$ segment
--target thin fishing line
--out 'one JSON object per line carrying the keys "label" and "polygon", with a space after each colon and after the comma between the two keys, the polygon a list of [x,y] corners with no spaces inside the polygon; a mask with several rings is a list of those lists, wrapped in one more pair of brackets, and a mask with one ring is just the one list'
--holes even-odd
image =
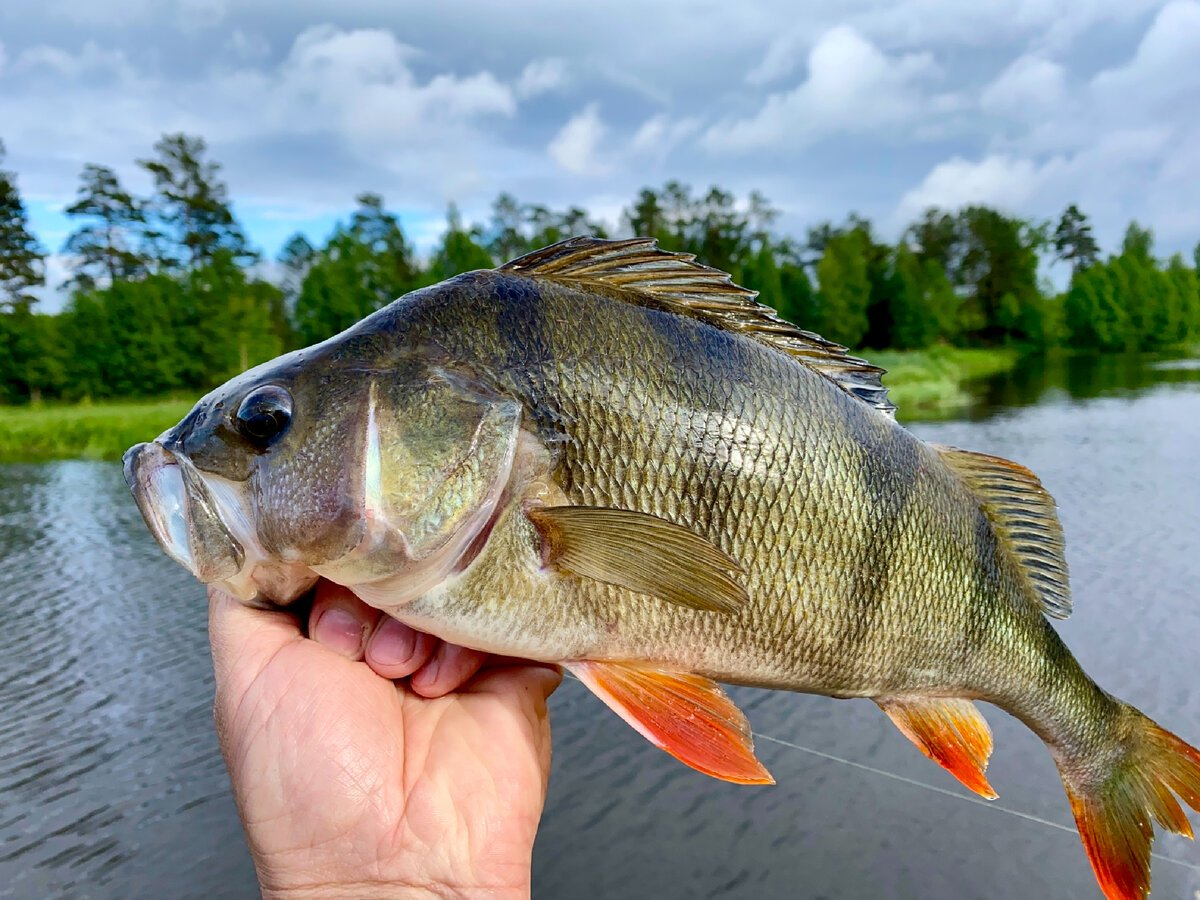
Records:
{"label": "thin fishing line", "polygon": [[[1032,814],[993,803],[952,790],[924,782],[825,752],[804,746],[760,732],[754,731],[753,737],[827,760],[838,763],[915,787],[946,796],[990,810],[1003,813],[1073,835],[1077,835],[1076,829]],[[1200,866],[1152,851],[1150,857],[1196,872],[1200,872]],[[563,672],[569,679],[582,683],[572,672]]]}
{"label": "thin fishing line", "polygon": [[[953,790],[930,784],[895,773],[781,739],[756,731],[753,737],[827,760],[843,764],[850,767],[985,808],[1076,835],[1076,829],[1032,814],[979,799]],[[1153,851],[1151,857],[1200,873],[1200,865],[1176,859]]]}

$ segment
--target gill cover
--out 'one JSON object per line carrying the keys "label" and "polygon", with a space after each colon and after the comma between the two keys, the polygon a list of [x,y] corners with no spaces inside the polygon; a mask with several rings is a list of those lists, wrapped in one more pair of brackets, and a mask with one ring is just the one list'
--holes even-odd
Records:
{"label": "gill cover", "polygon": [[[443,580],[495,513],[510,474],[520,426],[520,404],[483,395],[459,378],[436,370],[419,380],[372,378],[364,385],[356,411],[315,434],[312,443],[292,445],[286,440],[260,459],[255,476],[263,548],[280,559],[302,562],[324,577],[347,586],[377,586],[381,600],[393,605],[419,595]],[[307,489],[318,499],[314,507],[296,502],[297,492]]]}

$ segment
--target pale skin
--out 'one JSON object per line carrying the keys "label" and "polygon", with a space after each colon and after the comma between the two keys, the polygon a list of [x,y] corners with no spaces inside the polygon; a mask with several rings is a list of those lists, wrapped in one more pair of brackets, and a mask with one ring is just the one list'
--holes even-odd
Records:
{"label": "pale skin", "polygon": [[546,700],[562,678],[556,669],[480,654],[418,633],[364,605],[345,589],[321,582],[304,632],[294,616],[248,608],[220,591],[210,590],[210,634],[216,681],[215,711],[218,733],[264,898],[478,897],[529,897],[531,852],[546,793],[551,749]]}

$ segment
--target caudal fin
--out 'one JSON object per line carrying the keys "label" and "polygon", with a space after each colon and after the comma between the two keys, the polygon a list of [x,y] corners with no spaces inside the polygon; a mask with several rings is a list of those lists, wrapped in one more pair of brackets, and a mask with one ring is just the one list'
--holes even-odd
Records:
{"label": "caudal fin", "polygon": [[1175,795],[1200,812],[1200,752],[1129,706],[1124,708],[1121,724],[1121,748],[1105,761],[1060,759],[1059,767],[1084,847],[1102,891],[1109,900],[1140,900],[1150,893],[1150,846],[1154,836],[1152,821],[1170,831],[1193,838],[1191,824]]}

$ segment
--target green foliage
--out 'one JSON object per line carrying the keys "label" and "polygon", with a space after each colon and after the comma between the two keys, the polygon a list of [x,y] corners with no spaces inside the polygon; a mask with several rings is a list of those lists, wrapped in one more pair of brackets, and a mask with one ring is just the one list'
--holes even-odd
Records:
{"label": "green foliage", "polygon": [[857,346],[867,332],[869,323],[867,314],[871,296],[871,284],[868,274],[867,244],[861,232],[853,231],[837,235],[829,239],[817,268],[818,294],[818,329],[823,336],[848,346]]}
{"label": "green foliage", "polygon": [[[435,252],[431,261],[430,274],[431,283],[438,281],[480,268],[491,268],[494,263],[488,252],[477,240],[478,232],[470,232],[464,229],[461,218],[456,206],[451,204],[447,213],[447,228],[440,245]],[[514,245],[506,248],[504,252],[513,252],[518,248]]]}
{"label": "green foliage", "polygon": [[[28,229],[28,217],[17,187],[15,174],[0,169],[0,311],[30,307],[35,302],[31,290],[44,284],[44,252]],[[0,164],[4,162],[5,146],[0,141]]]}
{"label": "green foliage", "polygon": [[954,294],[945,274],[936,258],[924,261],[908,247],[901,245],[896,252],[895,265],[896,288],[891,300],[890,316],[892,324],[890,345],[903,349],[920,349],[928,346],[952,327]]}

